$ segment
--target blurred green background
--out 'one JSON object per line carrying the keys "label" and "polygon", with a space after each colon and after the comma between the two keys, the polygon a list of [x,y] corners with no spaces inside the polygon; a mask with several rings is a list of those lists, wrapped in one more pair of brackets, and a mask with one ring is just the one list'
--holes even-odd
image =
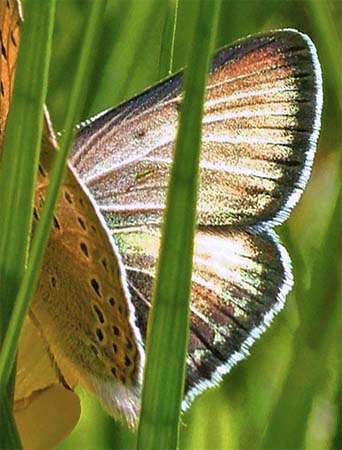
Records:
{"label": "blurred green background", "polygon": [[[287,301],[286,306],[269,329],[253,347],[251,356],[234,368],[219,388],[208,391],[196,400],[190,410],[183,415],[181,430],[181,450],[259,449],[342,449],[341,424],[341,359],[338,351],[341,337],[341,211],[337,210],[341,202],[341,106],[341,31],[342,1],[225,1],[222,6],[217,43],[217,48],[245,35],[277,28],[291,27],[307,33],[316,44],[323,71],[324,99],[322,130],[312,175],[305,193],[287,223],[277,230],[289,251],[293,262],[295,286]],[[166,20],[174,4],[166,0],[108,0],[102,25],[98,32],[100,44],[91,74],[91,89],[84,93],[86,100],[83,119],[116,105],[156,82],[167,74],[167,64],[161,56],[161,50],[167,46]],[[58,0],[48,98],[48,106],[56,129],[62,129],[74,71],[74,62],[82,44],[82,35],[90,1]],[[83,411],[79,425],[58,449],[133,449],[135,444],[135,434],[103,413],[96,401],[82,393]],[[175,49],[175,70],[186,63],[191,44],[198,0],[180,0]]]}

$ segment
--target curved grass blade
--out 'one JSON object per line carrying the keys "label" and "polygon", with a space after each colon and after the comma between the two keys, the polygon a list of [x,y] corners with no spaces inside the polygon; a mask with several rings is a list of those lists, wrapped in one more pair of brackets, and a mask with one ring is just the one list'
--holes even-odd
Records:
{"label": "curved grass blade", "polygon": [[171,174],[167,202],[167,209],[163,229],[163,234],[159,256],[158,272],[149,324],[147,342],[147,357],[145,369],[145,377],[142,396],[142,406],[138,439],[138,448],[145,450],[159,448],[177,448],[179,418],[184,387],[184,374],[187,345],[189,317],[189,298],[191,282],[193,243],[195,228],[198,169],[201,135],[201,127],[204,93],[209,63],[209,56],[212,49],[218,17],[219,2],[202,2],[199,7],[197,25],[188,69],[185,76],[185,95],[182,107],[173,166]]}

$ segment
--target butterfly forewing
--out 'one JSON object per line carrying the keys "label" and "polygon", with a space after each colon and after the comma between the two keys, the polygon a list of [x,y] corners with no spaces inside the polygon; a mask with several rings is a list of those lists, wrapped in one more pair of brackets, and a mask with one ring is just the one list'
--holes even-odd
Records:
{"label": "butterfly forewing", "polygon": [[[203,121],[198,208],[198,230],[196,234],[192,283],[190,334],[185,407],[200,389],[217,382],[237,360],[241,359],[281,306],[292,284],[289,258],[270,227],[283,221],[299,197],[309,174],[318,133],[322,99],[320,70],[315,49],[309,38],[293,30],[282,30],[248,38],[220,51],[213,61],[208,81]],[[84,126],[77,137],[71,162],[94,196],[120,250],[126,269],[129,287],[136,310],[138,324],[144,336],[150,306],[160,239],[160,231],[174,146],[181,95],[182,72],[115,109],[109,111]]]}
{"label": "butterfly forewing", "polygon": [[[251,225],[265,221],[281,222],[298,198],[311,166],[313,149],[317,137],[321,103],[320,71],[314,47],[306,36],[290,30],[285,30],[249,38],[219,52],[214,60],[208,82],[203,122],[198,218],[200,225]],[[135,224],[160,224],[165,206],[165,198],[175,139],[181,90],[182,74],[178,74],[118,108],[108,112],[80,132],[73,152],[72,163],[92,192],[108,222],[113,227]]]}

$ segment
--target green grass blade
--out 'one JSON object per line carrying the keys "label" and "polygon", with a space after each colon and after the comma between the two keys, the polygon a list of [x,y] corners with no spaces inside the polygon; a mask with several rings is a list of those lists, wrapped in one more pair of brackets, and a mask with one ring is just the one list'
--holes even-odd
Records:
{"label": "green grass blade", "polygon": [[135,38],[138,44],[134,47],[134,51],[130,51],[122,68],[123,72],[126,75],[125,80],[118,90],[118,96],[122,98],[123,93],[127,93],[129,90],[135,75],[136,75],[139,61],[139,57],[143,50],[146,40],[149,36],[149,34],[153,28],[158,16],[164,12],[165,5],[159,0],[146,0],[143,2],[135,2],[133,7],[141,9],[141,15],[143,18],[139,23],[138,27],[134,32]]}
{"label": "green grass blade", "polygon": [[178,436],[179,418],[184,386],[184,373],[187,349],[189,318],[189,298],[191,285],[193,242],[196,218],[196,204],[201,134],[201,124],[205,86],[209,64],[209,58],[213,45],[218,18],[219,2],[201,2],[199,8],[197,25],[188,69],[185,76],[185,94],[182,106],[178,135],[167,200],[167,208],[159,257],[158,272],[148,330],[147,351],[140,423],[138,434],[138,448],[146,450],[151,449],[170,449],[178,447]]}
{"label": "green grass blade", "polygon": [[[0,342],[2,342],[0,358],[8,350],[4,338],[15,300],[26,267],[31,225],[34,190],[41,138],[43,105],[46,96],[49,62],[50,58],[54,9],[54,1],[48,1],[43,5],[33,4],[27,12],[27,16],[22,28],[22,44],[19,54],[14,92],[3,144],[0,178],[0,202],[1,206],[0,227]],[[0,392],[1,423],[0,448],[20,448],[20,442],[11,410],[14,381],[10,376],[12,365],[6,377],[0,372],[1,387]],[[13,362],[16,356],[13,352]]]}
{"label": "green grass blade", "polygon": [[161,79],[167,75],[171,75],[173,71],[174,58],[174,54],[176,34],[178,13],[179,0],[167,0],[168,8],[166,12],[166,16],[162,38],[159,65],[159,78]]}
{"label": "green grass blade", "polygon": [[3,327],[10,316],[12,306],[26,264],[31,226],[33,197],[40,146],[42,126],[43,105],[46,97],[48,73],[52,33],[53,0],[41,6],[34,4],[27,11],[27,16],[22,28],[22,43],[19,55],[13,100],[9,114],[3,146],[3,154],[0,178],[0,202],[1,206],[0,227],[0,266],[1,288],[1,305],[2,313],[0,317]]}
{"label": "green grass blade", "polygon": [[14,354],[18,341],[20,328],[24,319],[29,305],[29,301],[34,292],[43,258],[43,252],[48,240],[50,227],[52,221],[54,208],[58,195],[58,190],[64,176],[68,151],[72,142],[74,131],[74,125],[77,121],[83,104],[84,99],[83,92],[87,90],[87,72],[91,64],[96,32],[100,23],[105,5],[104,1],[91,2],[88,25],[86,30],[75,79],[73,89],[70,96],[70,102],[66,120],[65,132],[64,132],[61,143],[61,149],[56,158],[50,181],[43,211],[33,243],[30,255],[28,268],[23,279],[4,342],[3,351],[0,356],[0,378],[1,386],[6,382],[14,362]]}
{"label": "green grass blade", "polygon": [[[130,27],[129,22],[131,18],[132,0],[128,0],[124,2],[107,2],[106,7],[106,13],[100,26],[97,32],[99,45],[98,43],[96,54],[94,54],[94,62],[89,77],[91,89],[88,90],[84,106],[84,110],[82,114],[82,118],[89,118],[92,114],[100,112],[94,107],[98,91],[98,87],[103,84],[104,69],[108,64],[110,67],[110,58],[117,45],[122,45],[124,41],[123,36],[127,36],[127,31]],[[79,44],[76,40],[71,40],[71,46],[67,61],[72,64],[76,53],[78,52]],[[108,87],[104,89],[104,96],[107,102],[112,90],[112,84],[111,84],[109,93]],[[116,60],[116,64],[121,67],[120,61]],[[59,8],[63,8],[64,5],[59,4]],[[115,83],[112,75],[111,83]],[[62,72],[65,72],[64,67],[62,67]],[[109,102],[108,106],[112,106]]]}

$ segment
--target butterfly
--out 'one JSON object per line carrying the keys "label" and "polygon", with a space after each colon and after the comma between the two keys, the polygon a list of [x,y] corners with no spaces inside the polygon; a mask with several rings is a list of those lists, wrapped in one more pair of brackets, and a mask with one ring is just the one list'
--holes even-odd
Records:
{"label": "butterfly", "polygon": [[[73,405],[73,423],[78,419],[79,405],[73,389],[79,384],[96,396],[112,415],[124,417],[130,425],[134,425],[138,414],[146,331],[159,248],[160,233],[182,95],[182,71],[116,108],[107,111],[81,125],[75,141],[54,219],[43,268],[30,312],[25,324],[20,345],[15,398],[18,416],[43,395],[55,392]],[[204,109],[198,204],[198,227],[196,232],[191,299],[190,334],[184,404],[185,409],[200,391],[218,383],[234,364],[248,354],[250,347],[282,307],[293,282],[289,257],[272,228],[283,222],[300,197],[309,176],[319,132],[322,101],[322,85],[320,67],[314,45],[307,36],[295,30],[284,29],[248,37],[222,49],[214,56],[208,80]],[[57,145],[51,125],[46,121],[35,197],[33,229],[39,219],[54,155]],[[1,2],[1,15],[11,23],[17,2]],[[6,88],[1,99],[1,119],[4,123],[11,90]],[[7,59],[2,51],[1,80],[8,74],[13,78],[13,64],[3,72],[3,64]],[[2,27],[2,40],[12,48],[10,39]],[[37,350],[27,357],[30,348]]]}

